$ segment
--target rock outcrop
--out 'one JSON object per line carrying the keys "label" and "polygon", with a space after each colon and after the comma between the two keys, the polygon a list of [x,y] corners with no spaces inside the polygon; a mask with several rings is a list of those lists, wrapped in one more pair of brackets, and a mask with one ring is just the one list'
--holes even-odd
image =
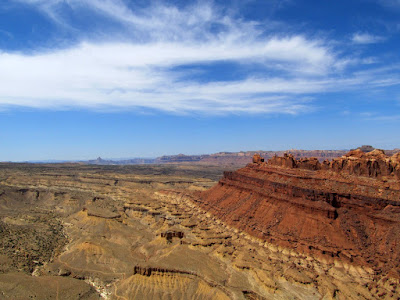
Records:
{"label": "rock outcrop", "polygon": [[336,172],[346,172],[350,174],[379,178],[386,176],[394,176],[400,179],[400,153],[397,153],[390,157],[386,156],[383,150],[376,149],[370,152],[365,153],[360,150],[356,150],[350,151],[347,155],[340,158],[334,159],[330,162],[326,160],[323,164],[325,169],[331,169]]}
{"label": "rock outcrop", "polygon": [[315,158],[296,160],[290,153],[280,157],[275,156],[266,162],[261,162],[261,158],[257,155],[253,159],[254,163],[234,172],[225,172],[223,177],[216,186],[205,192],[199,194],[198,204],[203,208],[228,224],[267,242],[315,256],[332,263],[336,260],[354,265],[370,268],[372,274],[389,274],[393,277],[400,278],[400,153],[387,157],[382,150],[374,150],[366,154],[360,150],[354,150],[342,157],[321,163]]}
{"label": "rock outcrop", "polygon": [[[356,149],[339,158],[335,158],[330,161],[325,159],[321,164],[317,158],[301,158],[296,160],[293,155],[285,153],[283,157],[274,156],[268,161],[267,165],[296,169],[294,168],[310,170],[323,170],[332,171],[336,173],[344,173],[352,175],[379,178],[383,176],[393,176],[400,179],[400,152],[395,154],[391,157],[387,156],[383,150],[376,149],[370,152],[365,153],[359,149]],[[261,160],[258,156],[254,154],[253,162],[254,164],[254,159]]]}
{"label": "rock outcrop", "polygon": [[168,241],[172,241],[172,238],[176,237],[182,239],[184,236],[184,232],[180,231],[169,230],[165,232],[162,232],[160,236],[164,238]]}
{"label": "rock outcrop", "polygon": [[253,163],[257,163],[258,164],[264,162],[264,158],[263,158],[258,154],[254,154],[253,159]]}

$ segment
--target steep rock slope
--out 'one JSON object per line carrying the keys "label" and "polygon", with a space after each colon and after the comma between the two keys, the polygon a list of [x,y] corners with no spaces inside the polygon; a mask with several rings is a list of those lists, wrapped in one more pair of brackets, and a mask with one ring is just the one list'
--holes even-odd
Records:
{"label": "steep rock slope", "polygon": [[321,163],[316,158],[296,160],[291,154],[272,158],[266,162],[258,155],[254,156],[253,163],[234,172],[225,172],[223,177],[216,186],[205,192],[200,193],[197,201],[200,206],[228,224],[267,242],[312,255],[331,264],[337,261],[351,265],[363,266],[373,276],[387,276],[400,279],[400,153],[388,158],[380,149],[366,154],[359,150],[353,150],[343,157]]}

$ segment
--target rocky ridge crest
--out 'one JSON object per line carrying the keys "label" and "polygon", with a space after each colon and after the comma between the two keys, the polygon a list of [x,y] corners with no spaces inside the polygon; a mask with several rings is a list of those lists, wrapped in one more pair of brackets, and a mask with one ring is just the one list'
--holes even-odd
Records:
{"label": "rocky ridge crest", "polygon": [[[383,150],[376,149],[370,152],[366,153],[359,149],[356,149],[339,158],[335,158],[331,160],[324,160],[321,164],[318,159],[313,157],[309,158],[305,158],[295,159],[293,155],[285,153],[283,157],[274,156],[265,163],[269,165],[295,169],[294,168],[310,170],[324,170],[333,171],[337,173],[346,173],[351,175],[372,177],[373,178],[379,178],[383,176],[394,176],[400,179],[400,152],[397,153],[391,156],[387,156]],[[261,159],[255,154],[253,159],[253,163],[262,164]]]}

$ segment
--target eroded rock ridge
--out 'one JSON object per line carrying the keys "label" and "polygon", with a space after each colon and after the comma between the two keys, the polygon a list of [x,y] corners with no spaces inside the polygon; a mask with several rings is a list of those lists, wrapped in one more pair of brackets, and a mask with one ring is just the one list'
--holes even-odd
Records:
{"label": "eroded rock ridge", "polygon": [[225,172],[223,177],[216,186],[207,191],[199,193],[198,204],[203,208],[231,226],[235,227],[267,242],[315,256],[328,263],[342,262],[351,265],[364,266],[373,276],[387,276],[400,279],[400,152],[389,157],[381,150],[376,149],[366,154],[358,149],[350,152],[342,157],[320,163],[317,158],[307,158],[295,159],[292,155],[286,154],[281,157],[275,156],[264,162],[261,156],[255,155],[252,163],[243,168],[233,172]]}
{"label": "eroded rock ridge", "polygon": [[[321,164],[317,158],[303,158],[296,160],[292,154],[286,154],[282,157],[275,156],[268,160],[268,165],[278,166],[282,167],[312,170],[328,170],[340,173],[346,173],[352,175],[372,177],[375,178],[385,176],[394,176],[400,179],[400,152],[395,154],[392,156],[387,156],[383,150],[376,149],[370,152],[366,153],[358,149],[356,149],[339,158],[335,158],[330,161],[326,159]],[[253,163],[261,163],[262,158],[255,155],[256,161],[253,160]]]}

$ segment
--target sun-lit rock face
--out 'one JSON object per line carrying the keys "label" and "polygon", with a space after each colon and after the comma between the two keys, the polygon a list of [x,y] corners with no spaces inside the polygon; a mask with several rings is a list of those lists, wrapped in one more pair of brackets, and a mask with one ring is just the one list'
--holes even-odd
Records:
{"label": "sun-lit rock face", "polygon": [[393,176],[400,179],[400,169],[399,152],[390,157],[386,155],[383,150],[376,149],[370,152],[365,153],[360,150],[355,150],[351,151],[346,155],[340,158],[334,159],[329,163],[324,163],[324,167],[327,169],[332,169],[337,172],[343,172],[360,176],[366,176],[374,178],[381,178],[385,176]]}
{"label": "sun-lit rock face", "polygon": [[268,160],[267,164],[271,166],[312,170],[330,170],[342,174],[346,173],[351,175],[364,176],[375,178],[380,178],[383,176],[392,176],[400,178],[400,153],[397,153],[392,156],[387,156],[383,150],[375,149],[371,152],[365,153],[359,149],[356,149],[339,158],[333,158],[332,161],[324,160],[321,164],[318,159],[313,157],[309,158],[301,158],[296,160],[293,155],[285,153],[283,157],[275,156]]}
{"label": "sun-lit rock face", "polygon": [[389,157],[381,150],[376,149],[366,154],[360,150],[355,150],[342,157],[321,163],[315,158],[296,160],[290,153],[281,157],[276,156],[262,163],[258,157],[255,162],[234,172],[225,172],[223,177],[216,186],[202,193],[199,198],[199,205],[228,224],[268,242],[301,252],[318,256],[329,261],[337,260],[372,268],[376,274],[391,274],[397,278],[400,277],[400,204],[399,153]]}
{"label": "sun-lit rock face", "polygon": [[252,158],[253,163],[259,164],[263,162],[264,162],[264,158],[263,158],[257,153],[253,155],[253,160]]}

